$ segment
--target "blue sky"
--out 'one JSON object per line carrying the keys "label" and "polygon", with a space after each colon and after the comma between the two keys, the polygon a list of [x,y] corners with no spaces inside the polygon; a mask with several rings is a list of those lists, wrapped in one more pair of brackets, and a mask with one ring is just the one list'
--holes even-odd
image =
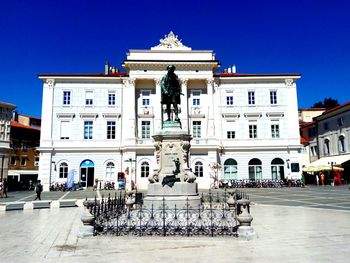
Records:
{"label": "blue sky", "polygon": [[16,104],[20,113],[41,117],[42,84],[36,75],[46,73],[103,73],[105,60],[119,67],[129,49],[147,49],[158,44],[160,39],[171,30],[178,35],[184,44],[195,49],[213,49],[224,68],[236,63],[238,73],[302,73],[302,78],[298,82],[298,97],[299,107],[309,107],[315,102],[328,97],[337,98],[341,104],[350,100],[347,90],[349,76],[350,46],[350,2],[337,0],[329,1],[248,1],[190,1],[118,1],[114,0],[96,1],[69,1],[13,0],[0,2],[0,81],[1,91],[0,100]]}

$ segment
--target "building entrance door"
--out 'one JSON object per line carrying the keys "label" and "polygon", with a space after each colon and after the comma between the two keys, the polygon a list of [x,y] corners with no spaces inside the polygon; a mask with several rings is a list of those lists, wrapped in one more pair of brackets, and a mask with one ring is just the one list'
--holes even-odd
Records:
{"label": "building entrance door", "polygon": [[81,185],[84,187],[89,187],[94,185],[94,163],[90,160],[85,160],[81,163],[80,168],[80,177]]}

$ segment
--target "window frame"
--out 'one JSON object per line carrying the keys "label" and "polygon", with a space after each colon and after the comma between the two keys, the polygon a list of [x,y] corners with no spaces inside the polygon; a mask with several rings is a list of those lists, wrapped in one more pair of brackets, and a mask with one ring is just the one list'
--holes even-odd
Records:
{"label": "window frame", "polygon": [[62,103],[63,106],[70,106],[71,104],[71,91],[67,90],[63,90],[63,94]]}
{"label": "window frame", "polygon": [[254,139],[258,138],[257,128],[257,124],[249,124],[249,137],[250,139]]}
{"label": "window frame", "polygon": [[194,139],[198,139],[201,138],[201,127],[202,122],[197,120],[196,121],[192,121],[192,131],[193,137]]}
{"label": "window frame", "polygon": [[147,120],[142,120],[141,123],[141,138],[144,139],[150,139],[151,137],[151,121]]}
{"label": "window frame", "polygon": [[93,138],[93,121],[91,120],[85,120],[84,123],[84,140],[92,140]]}
{"label": "window frame", "polygon": [[108,106],[115,106],[116,104],[116,92],[108,92]]}
{"label": "window frame", "polygon": [[277,105],[277,90],[270,90],[270,104],[273,105]]}
{"label": "window frame", "polygon": [[115,176],[115,163],[111,161],[107,162],[106,166],[106,170],[105,177],[108,178],[114,178]]}
{"label": "window frame", "polygon": [[201,161],[196,161],[194,165],[194,173],[196,176],[197,177],[204,177],[204,169],[203,162]]}
{"label": "window frame", "polygon": [[140,166],[140,170],[141,172],[140,174],[141,178],[148,178],[148,177],[150,173],[150,165],[148,161],[143,161]]}
{"label": "window frame", "polygon": [[272,124],[271,125],[271,137],[274,138],[280,138],[280,128],[278,123],[274,123]]}
{"label": "window frame", "polygon": [[116,139],[116,121],[114,120],[108,120],[106,124],[107,126],[107,130],[106,139],[110,140],[115,139]]}
{"label": "window frame", "polygon": [[248,91],[248,105],[255,105],[255,91]]}
{"label": "window frame", "polygon": [[63,162],[59,164],[59,177],[60,179],[64,179],[68,177],[68,167],[69,167],[67,163],[65,162]]}

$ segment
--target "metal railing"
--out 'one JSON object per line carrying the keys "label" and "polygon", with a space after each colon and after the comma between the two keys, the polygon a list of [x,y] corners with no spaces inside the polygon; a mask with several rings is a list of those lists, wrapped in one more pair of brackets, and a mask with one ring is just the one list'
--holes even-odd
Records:
{"label": "metal railing", "polygon": [[141,200],[137,197],[132,203],[128,202],[128,196],[124,194],[115,195],[114,197],[103,198],[99,201],[95,198],[94,203],[90,205],[90,212],[94,218],[94,235],[109,235],[124,236],[128,235],[139,236],[208,236],[212,237],[219,236],[231,236],[236,237],[238,225],[237,217],[241,212],[242,204],[237,201],[244,199],[249,199],[247,195],[241,192],[236,191],[228,193],[226,192],[213,194],[210,190],[207,194],[201,193],[201,204],[196,208],[191,207],[188,200],[184,206],[180,208],[175,205],[169,208],[164,197],[162,204],[158,207],[153,206],[149,209],[144,208]]}

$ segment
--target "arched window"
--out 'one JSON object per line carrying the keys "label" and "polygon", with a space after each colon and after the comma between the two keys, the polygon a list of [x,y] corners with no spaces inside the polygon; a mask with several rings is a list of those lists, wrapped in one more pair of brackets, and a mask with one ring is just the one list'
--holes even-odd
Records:
{"label": "arched window", "polygon": [[195,164],[194,169],[195,167],[194,172],[197,177],[203,177],[203,166],[202,162],[198,161]]}
{"label": "arched window", "polygon": [[271,161],[271,175],[273,180],[282,179],[283,181],[284,177],[284,162],[283,160],[279,158],[276,158]]}
{"label": "arched window", "polygon": [[224,163],[224,179],[237,179],[237,161],[233,159],[227,159]]}
{"label": "arched window", "polygon": [[258,180],[262,179],[262,164],[261,160],[257,159],[258,158],[254,158],[250,160],[248,164],[249,178],[249,179],[254,180]]}
{"label": "arched window", "polygon": [[108,162],[106,166],[106,178],[114,178],[115,172],[115,166],[113,162]]}
{"label": "arched window", "polygon": [[330,143],[329,139],[325,139],[324,142],[324,155],[329,155],[330,153]]}
{"label": "arched window", "polygon": [[68,174],[68,164],[64,162],[60,164],[59,169],[59,178],[67,178]]}
{"label": "arched window", "polygon": [[149,163],[145,161],[146,162],[142,162],[141,165],[141,177],[143,177],[147,178],[149,175],[149,169],[150,171]]}
{"label": "arched window", "polygon": [[342,135],[340,135],[338,141],[338,149],[340,153],[342,153],[346,151],[345,146],[345,137]]}

